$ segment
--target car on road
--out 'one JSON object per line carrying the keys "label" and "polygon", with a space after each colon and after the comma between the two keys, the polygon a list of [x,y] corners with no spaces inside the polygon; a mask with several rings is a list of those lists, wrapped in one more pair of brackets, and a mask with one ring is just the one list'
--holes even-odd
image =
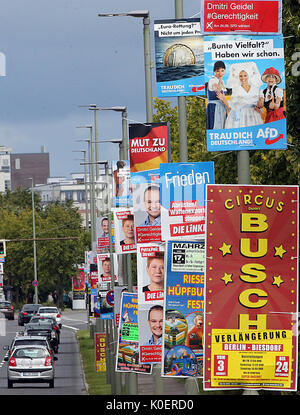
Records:
{"label": "car on road", "polygon": [[29,323],[36,323],[41,322],[50,323],[53,325],[53,329],[56,330],[56,331],[58,335],[58,342],[60,342],[60,328],[56,321],[55,317],[47,316],[38,316],[36,315],[32,317]]}
{"label": "car on road", "polygon": [[61,329],[62,325],[61,320],[61,314],[57,307],[53,306],[42,306],[38,309],[37,316],[45,316],[43,317],[50,316],[55,317],[56,320],[58,325]]}
{"label": "car on road", "polygon": [[28,382],[32,383],[39,382],[48,382],[50,388],[54,388],[54,379],[55,373],[54,362],[58,357],[51,356],[48,349],[43,346],[35,345],[33,346],[19,346],[15,347],[11,355],[4,358],[4,360],[8,362],[7,369],[7,380],[8,388],[12,388],[14,383],[24,383]]}
{"label": "car on road", "polygon": [[6,318],[10,320],[14,320],[14,308],[11,302],[6,300],[2,300],[1,302],[0,300],[0,313],[3,313],[5,317]]}
{"label": "car on road", "polygon": [[43,336],[32,336],[16,335],[12,341],[10,346],[8,345],[3,346],[3,350],[7,350],[9,354],[10,355],[11,355],[14,348],[18,346],[36,345],[40,345],[45,347],[49,350],[50,354],[53,354],[53,350],[47,337]]}
{"label": "car on road", "polygon": [[57,332],[54,329],[52,323],[40,322],[36,323],[29,323],[25,326],[24,335],[31,336],[44,336],[48,338],[49,342],[55,353],[59,352],[58,351],[59,340]]}
{"label": "car on road", "polygon": [[24,324],[28,323],[32,317],[34,315],[35,315],[38,310],[41,306],[41,304],[25,304],[22,308],[18,315],[18,325],[20,326],[24,326]]}

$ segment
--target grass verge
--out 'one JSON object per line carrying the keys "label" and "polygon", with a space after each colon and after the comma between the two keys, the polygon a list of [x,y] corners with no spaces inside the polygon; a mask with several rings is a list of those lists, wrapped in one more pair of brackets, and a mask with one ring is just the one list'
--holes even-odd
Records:
{"label": "grass verge", "polygon": [[88,395],[111,395],[111,386],[106,383],[106,372],[96,372],[95,365],[95,351],[93,339],[90,336],[90,330],[79,330],[76,334],[83,364],[83,368],[85,376],[85,380],[88,386]]}

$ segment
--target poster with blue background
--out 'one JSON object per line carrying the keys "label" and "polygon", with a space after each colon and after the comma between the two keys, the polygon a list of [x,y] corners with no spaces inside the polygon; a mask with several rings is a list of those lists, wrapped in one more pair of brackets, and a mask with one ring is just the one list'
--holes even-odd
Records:
{"label": "poster with blue background", "polygon": [[165,315],[163,334],[163,353],[162,376],[169,377],[191,377],[203,376],[203,346],[204,298],[204,278],[205,256],[205,245],[204,241],[179,241],[168,241],[166,246],[167,258],[167,271],[165,281],[165,301],[164,305]]}
{"label": "poster with blue background", "polygon": [[160,165],[161,197],[161,224],[162,240],[165,241],[172,239],[198,239],[203,237],[205,232],[205,190],[206,184],[214,183],[214,162],[192,162],[190,163],[163,163]]}
{"label": "poster with blue background", "polygon": [[162,98],[176,96],[196,96],[205,94],[204,71],[203,39],[200,28],[200,19],[194,18],[182,19],[155,20],[154,25],[155,49],[156,70],[157,92],[157,96]]}
{"label": "poster with blue background", "polygon": [[205,76],[207,91],[206,117],[207,121],[207,151],[216,151],[249,150],[262,149],[287,149],[286,115],[285,108],[286,104],[284,55],[283,40],[282,36],[221,35],[223,36],[204,36]]}

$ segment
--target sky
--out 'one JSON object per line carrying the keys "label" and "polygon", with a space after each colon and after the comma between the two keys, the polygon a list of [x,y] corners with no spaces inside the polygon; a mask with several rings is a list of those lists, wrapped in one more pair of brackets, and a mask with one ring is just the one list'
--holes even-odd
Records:
{"label": "sky", "polygon": [[[98,17],[98,13],[125,12],[136,10],[149,10],[150,14],[152,59],[154,63],[154,46],[153,25],[155,19],[171,19],[175,17],[175,0],[83,0],[13,0],[7,1],[1,0],[0,31],[0,53],[4,54],[6,59],[6,76],[0,77],[0,144],[11,148],[13,153],[38,153],[44,145],[45,151],[50,153],[50,177],[61,176],[70,177],[71,173],[83,172],[82,158],[84,154],[74,152],[80,150],[87,150],[87,143],[76,141],[89,139],[89,129],[76,127],[93,124],[93,112],[83,105],[95,104],[99,107],[127,106],[128,123],[145,122],[146,117],[144,69],[143,18],[125,17]],[[121,114],[113,111],[98,111],[99,140],[108,140],[122,137]],[[104,160],[116,160],[119,149],[118,144],[99,144],[99,159]],[[184,17],[200,16],[200,0],[183,0]],[[152,72],[153,88],[153,96],[156,96],[155,67]]]}

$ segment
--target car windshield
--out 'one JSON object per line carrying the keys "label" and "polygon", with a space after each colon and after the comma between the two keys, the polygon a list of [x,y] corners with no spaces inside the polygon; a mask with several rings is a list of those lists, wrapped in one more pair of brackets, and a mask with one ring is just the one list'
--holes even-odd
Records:
{"label": "car windshield", "polygon": [[41,305],[37,305],[29,304],[28,305],[24,305],[23,307],[23,311],[30,312],[32,313],[37,311],[40,306]]}
{"label": "car windshield", "polygon": [[6,301],[2,302],[0,302],[0,307],[4,307],[11,306],[11,303]]}
{"label": "car windshield", "polygon": [[54,318],[50,317],[33,317],[30,321],[30,323],[41,323],[39,322],[44,323],[42,322],[49,323],[55,323],[56,320]]}
{"label": "car windshield", "polygon": [[58,309],[56,308],[48,308],[44,307],[46,308],[41,308],[39,309],[39,313],[58,313]]}
{"label": "car windshield", "polygon": [[28,339],[30,340],[23,339],[25,340],[16,340],[14,344],[14,347],[24,345],[32,344],[41,345],[45,345],[46,343],[46,341],[45,340],[41,340],[37,339],[32,340]]}
{"label": "car windshield", "polygon": [[15,349],[15,351],[13,353],[13,357],[18,358],[42,358],[48,356],[49,354],[46,349],[42,348],[24,347],[25,348]]}

